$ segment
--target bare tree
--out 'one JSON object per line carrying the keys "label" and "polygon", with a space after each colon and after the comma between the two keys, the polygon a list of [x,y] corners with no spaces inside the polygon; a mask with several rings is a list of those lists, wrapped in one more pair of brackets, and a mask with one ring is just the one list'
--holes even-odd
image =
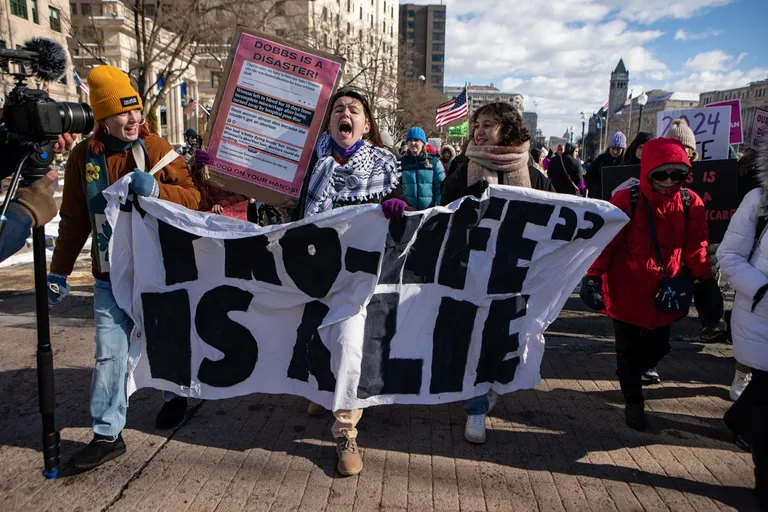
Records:
{"label": "bare tree", "polygon": [[433,88],[413,80],[408,80],[402,77],[398,89],[398,99],[396,107],[388,118],[392,121],[388,128],[395,140],[402,140],[409,128],[416,126],[422,127],[429,136],[437,136],[441,133],[435,124],[437,107],[445,101],[445,97]]}

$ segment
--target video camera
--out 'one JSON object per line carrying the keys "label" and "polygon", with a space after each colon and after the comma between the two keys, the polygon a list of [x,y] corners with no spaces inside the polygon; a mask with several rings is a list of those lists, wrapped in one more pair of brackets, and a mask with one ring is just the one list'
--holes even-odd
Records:
{"label": "video camera", "polygon": [[[67,59],[65,49],[54,41],[43,38],[35,38],[26,42],[19,50],[0,49],[0,66],[7,68],[10,61],[20,64],[20,71],[12,74],[16,83],[14,88],[6,97],[1,121],[7,131],[1,135],[5,148],[3,159],[16,167],[22,159],[21,172],[27,182],[40,178],[49,170],[54,156],[53,147],[60,134],[88,134],[93,130],[94,118],[91,108],[86,103],[56,102],[44,90],[27,88],[26,79],[32,75],[52,83],[60,79],[66,71]],[[0,170],[0,179],[10,173]]]}

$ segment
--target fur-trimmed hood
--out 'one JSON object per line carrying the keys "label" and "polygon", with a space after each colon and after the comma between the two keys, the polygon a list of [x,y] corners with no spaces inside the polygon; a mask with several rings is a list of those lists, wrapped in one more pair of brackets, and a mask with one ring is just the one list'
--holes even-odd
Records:
{"label": "fur-trimmed hood", "polygon": [[764,192],[768,193],[768,140],[761,145],[761,146],[758,152],[756,163],[757,171],[757,178]]}

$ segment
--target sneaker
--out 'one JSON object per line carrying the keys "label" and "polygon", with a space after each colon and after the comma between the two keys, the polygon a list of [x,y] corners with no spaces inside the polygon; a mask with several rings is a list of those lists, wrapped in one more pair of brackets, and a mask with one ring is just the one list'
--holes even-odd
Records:
{"label": "sneaker", "polygon": [[337,439],[337,443],[336,450],[338,458],[338,462],[337,467],[340,473],[345,476],[350,476],[359,474],[363,468],[363,463],[356,440],[345,436]]}
{"label": "sneaker", "polygon": [[72,456],[68,462],[68,466],[73,468],[86,470],[94,468],[108,461],[123,455],[127,451],[121,434],[114,439],[110,436],[105,436],[94,434],[93,440],[87,445]]}
{"label": "sneaker", "polygon": [[499,394],[493,390],[489,390],[488,395],[487,393],[488,403],[488,415],[493,410],[497,403],[498,402]]}
{"label": "sneaker", "polygon": [[168,430],[176,427],[181,424],[185,417],[187,409],[187,399],[184,397],[177,397],[164,403],[156,418],[156,428],[160,430]]}
{"label": "sneaker", "polygon": [[644,404],[627,404],[625,407],[625,418],[627,426],[638,431],[645,431],[646,427],[646,421],[644,411]]}
{"label": "sneaker", "polygon": [[738,400],[744,390],[750,382],[752,377],[752,373],[743,372],[736,370],[734,379],[731,386],[729,395],[732,401]]}
{"label": "sneaker", "polygon": [[709,326],[703,328],[700,334],[700,341],[703,343],[716,343],[725,341],[727,337],[727,334],[725,330],[720,328],[720,327],[716,325],[714,326]]}
{"label": "sneaker", "polygon": [[641,377],[642,383],[644,385],[653,385],[661,383],[661,379],[656,368],[652,368],[644,372]]}
{"label": "sneaker", "polygon": [[485,443],[486,439],[486,430],[485,423],[486,417],[485,413],[480,415],[468,415],[465,427],[465,439],[471,443],[480,444]]}
{"label": "sneaker", "polygon": [[314,417],[321,416],[327,413],[329,411],[325,407],[310,401],[308,408],[308,415]]}

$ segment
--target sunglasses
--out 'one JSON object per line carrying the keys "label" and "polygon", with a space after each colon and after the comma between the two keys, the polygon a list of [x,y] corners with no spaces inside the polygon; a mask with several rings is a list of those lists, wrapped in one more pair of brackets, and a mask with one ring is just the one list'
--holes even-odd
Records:
{"label": "sunglasses", "polygon": [[651,179],[658,181],[665,181],[669,179],[676,182],[684,181],[688,176],[688,172],[682,171],[671,171],[673,172],[660,171],[652,174]]}

